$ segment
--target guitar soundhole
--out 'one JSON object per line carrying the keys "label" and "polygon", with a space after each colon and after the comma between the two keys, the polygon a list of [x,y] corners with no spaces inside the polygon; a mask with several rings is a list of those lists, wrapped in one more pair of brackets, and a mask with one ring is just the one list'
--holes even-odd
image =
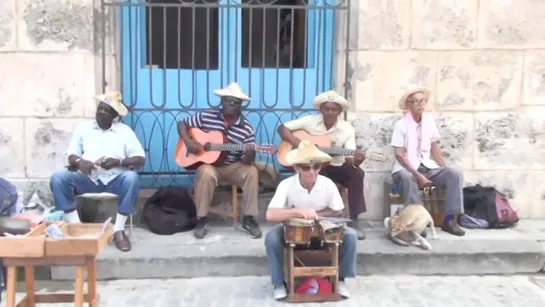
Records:
{"label": "guitar soundhole", "polygon": [[208,141],[207,143],[203,144],[203,147],[204,151],[210,151],[211,147],[211,145]]}

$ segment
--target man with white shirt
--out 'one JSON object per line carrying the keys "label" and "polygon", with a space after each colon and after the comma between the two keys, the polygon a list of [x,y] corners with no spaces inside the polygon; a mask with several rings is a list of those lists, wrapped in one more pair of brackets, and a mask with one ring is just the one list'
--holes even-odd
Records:
{"label": "man with white shirt", "polygon": [[56,172],[51,176],[50,186],[57,209],[64,211],[67,222],[72,223],[81,223],[76,207],[75,196],[87,193],[101,193],[106,192],[118,195],[119,199],[119,205],[114,226],[113,241],[118,249],[125,252],[131,250],[131,244],[124,231],[127,218],[132,212],[140,189],[139,176],[136,170],[142,167],[145,161],[145,153],[133,130],[126,125],[113,120],[128,113],[128,109],[123,105],[121,94],[116,91],[94,97],[98,102],[95,120],[84,122],[78,125],[74,131],[67,152],[70,168],[75,171],[61,170]]}
{"label": "man with white shirt", "polygon": [[453,168],[446,167],[439,145],[440,135],[434,119],[431,115],[423,113],[431,92],[429,88],[414,85],[409,87],[399,101],[399,107],[406,112],[403,118],[397,121],[394,127],[391,143],[395,150],[396,159],[392,173],[394,183],[399,185],[405,204],[422,204],[419,189],[432,186],[446,188],[444,207],[445,216],[442,226],[442,230],[457,236],[463,236],[466,232],[458,225],[458,216],[463,213],[463,178],[460,172]]}
{"label": "man with white shirt", "polygon": [[[333,181],[326,177],[319,174],[322,163],[331,161],[331,157],[321,151],[307,140],[300,142],[298,148],[291,151],[286,155],[286,160],[295,170],[296,174],[282,181],[278,186],[267,210],[266,219],[271,222],[279,223],[294,218],[300,218],[314,220],[321,216],[341,216],[344,205],[338,190]],[[287,295],[284,272],[284,248],[285,244],[283,224],[279,224],[266,233],[265,244],[270,274],[274,288],[273,297],[277,300],[284,299]],[[356,276],[357,234],[354,229],[345,226],[344,238],[339,250],[340,259],[339,270],[339,294],[345,298],[349,298],[349,292],[343,279]]]}
{"label": "man with white shirt", "polygon": [[[330,139],[332,147],[337,147],[354,150],[356,149],[355,131],[351,124],[341,118],[341,112],[348,110],[349,103],[346,99],[334,91],[327,91],[316,96],[313,101],[313,105],[321,113],[306,116],[287,122],[279,126],[278,132],[283,140],[297,147],[301,140],[294,136],[293,131],[299,130],[303,130],[312,135],[326,135]],[[360,167],[366,156],[361,152],[356,152],[353,157],[337,156],[333,157],[328,167],[322,169],[321,174],[346,187],[348,192],[348,206],[350,217],[353,221],[349,225],[358,232],[358,239],[362,240],[366,237],[363,231],[363,225],[357,220],[360,214],[366,212],[366,205],[364,195],[364,172]]]}

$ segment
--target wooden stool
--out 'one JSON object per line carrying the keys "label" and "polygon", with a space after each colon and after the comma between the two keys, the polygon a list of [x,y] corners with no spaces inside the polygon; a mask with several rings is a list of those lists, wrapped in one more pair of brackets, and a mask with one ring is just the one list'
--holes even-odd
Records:
{"label": "wooden stool", "polygon": [[[445,189],[433,186],[429,188],[420,189],[420,195],[424,206],[430,213],[434,221],[434,226],[441,226],[444,219],[444,211]],[[402,193],[394,186],[396,185],[385,180],[384,185],[384,202],[383,213],[384,217],[391,217],[399,209],[403,208],[404,204]]]}
{"label": "wooden stool", "polygon": [[[288,295],[286,301],[294,303],[337,301],[341,301],[341,297],[338,292],[339,284],[339,246],[342,241],[342,233],[336,234],[328,237],[323,234],[320,225],[304,226],[295,226],[288,221],[284,223],[284,237],[286,242],[286,246],[284,250],[284,265]],[[313,295],[295,293],[295,279],[299,277],[319,277],[327,278],[333,283],[333,292]],[[304,247],[311,243],[311,238],[322,238],[322,247],[317,250],[312,250]],[[303,250],[297,250],[296,247],[303,247]]]}
{"label": "wooden stool", "polygon": [[[7,298],[6,307],[35,307],[37,303],[74,303],[74,307],[82,307],[84,302],[88,302],[88,306],[95,307],[99,306],[100,295],[97,291],[96,272],[96,264],[95,257],[44,257],[40,258],[4,258],[4,264],[7,269],[6,296]],[[34,266],[76,266],[76,271],[75,288],[74,293],[52,293],[36,294],[34,282]],[[17,278],[16,267],[24,267],[24,275],[26,291],[26,295],[20,302],[16,304],[16,292]],[[85,295],[83,291],[86,271],[87,273],[88,291]]]}

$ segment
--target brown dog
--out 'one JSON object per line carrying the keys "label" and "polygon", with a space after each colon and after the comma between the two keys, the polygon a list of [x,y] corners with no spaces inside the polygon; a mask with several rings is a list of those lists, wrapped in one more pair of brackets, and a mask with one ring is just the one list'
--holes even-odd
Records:
{"label": "brown dog", "polygon": [[425,231],[427,226],[430,226],[432,231],[432,239],[437,239],[437,235],[431,215],[422,205],[412,204],[404,208],[394,216],[385,218],[384,225],[389,234],[391,240],[395,243],[405,246],[411,245],[419,247],[426,250],[430,250],[431,246],[427,240],[420,235]]}

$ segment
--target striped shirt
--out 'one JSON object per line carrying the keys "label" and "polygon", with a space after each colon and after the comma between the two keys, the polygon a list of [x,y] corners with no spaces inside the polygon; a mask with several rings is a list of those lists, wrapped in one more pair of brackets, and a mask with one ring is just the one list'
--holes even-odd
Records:
{"label": "striped shirt", "polygon": [[[206,132],[213,131],[220,131],[226,134],[229,143],[240,144],[255,143],[255,136],[254,131],[249,121],[241,114],[238,120],[230,125],[227,124],[221,111],[222,110],[207,110],[196,114],[183,120],[188,128],[198,128]],[[227,165],[240,160],[243,155],[243,152],[230,152],[225,161]]]}

